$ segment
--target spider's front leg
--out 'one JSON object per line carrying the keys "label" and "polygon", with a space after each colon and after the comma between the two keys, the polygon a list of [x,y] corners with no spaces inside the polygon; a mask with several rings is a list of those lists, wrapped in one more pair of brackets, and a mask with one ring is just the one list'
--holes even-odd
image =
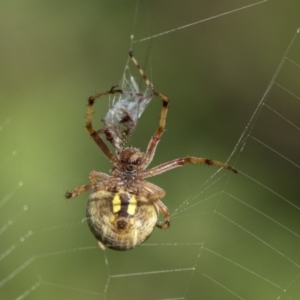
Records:
{"label": "spider's front leg", "polygon": [[156,131],[152,137],[148,145],[146,152],[145,159],[143,163],[143,167],[146,168],[151,162],[155,153],[156,149],[157,146],[165,129],[168,109],[169,99],[164,95],[160,93],[156,92],[153,93],[160,98],[161,98],[162,102],[162,106],[161,115],[159,121],[159,125]]}
{"label": "spider's front leg", "polygon": [[98,98],[105,95],[118,93],[122,93],[124,92],[120,89],[116,89],[116,86],[113,86],[110,90],[105,92],[99,93],[89,97],[88,102],[87,114],[86,123],[86,127],[91,136],[103,152],[108,159],[112,162],[116,162],[117,161],[116,157],[112,153],[97,132],[93,129],[92,122],[93,109],[94,101]]}
{"label": "spider's front leg", "polygon": [[133,55],[133,51],[130,51],[129,54],[132,60],[138,69],[148,87],[153,93],[155,96],[159,97],[162,101],[162,107],[161,114],[159,122],[159,125],[155,133],[152,137],[147,148],[145,158],[143,164],[142,162],[142,167],[145,168],[150,164],[152,160],[155,153],[156,148],[165,129],[166,120],[168,109],[169,100],[165,95],[155,91],[153,85],[150,81],[141,67]]}

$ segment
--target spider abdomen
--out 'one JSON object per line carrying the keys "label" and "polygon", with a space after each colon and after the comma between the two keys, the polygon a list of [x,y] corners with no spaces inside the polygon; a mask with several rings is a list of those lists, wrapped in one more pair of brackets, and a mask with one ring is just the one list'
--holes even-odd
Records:
{"label": "spider abdomen", "polygon": [[104,190],[99,190],[91,193],[87,206],[87,221],[91,231],[103,247],[105,246],[111,249],[118,250],[129,250],[143,243],[151,234],[157,222],[158,214],[156,206],[149,202],[149,200],[143,196],[131,194],[123,190],[121,190],[115,193]]}

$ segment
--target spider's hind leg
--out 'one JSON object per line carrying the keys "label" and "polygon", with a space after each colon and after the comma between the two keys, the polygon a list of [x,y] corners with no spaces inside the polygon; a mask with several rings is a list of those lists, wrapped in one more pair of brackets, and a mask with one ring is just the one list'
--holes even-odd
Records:
{"label": "spider's hind leg", "polygon": [[161,200],[165,195],[165,191],[161,188],[149,182],[143,182],[144,193],[146,197],[152,204],[156,206],[157,210],[162,213],[164,220],[165,221],[156,224],[157,227],[161,229],[165,229],[169,228],[170,224],[170,214],[168,209],[165,205]]}
{"label": "spider's hind leg", "polygon": [[164,222],[162,223],[157,223],[156,226],[161,229],[166,229],[170,227],[170,214],[167,207],[163,204],[163,202],[159,200],[159,201],[155,203],[158,207],[160,211],[163,215],[164,219]]}

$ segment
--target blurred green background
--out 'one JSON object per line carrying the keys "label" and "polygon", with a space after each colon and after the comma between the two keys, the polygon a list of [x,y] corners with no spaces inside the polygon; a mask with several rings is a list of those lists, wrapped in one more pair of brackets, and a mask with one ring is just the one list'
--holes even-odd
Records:
{"label": "blurred green background", "polygon": [[[299,151],[300,43],[297,35],[276,80],[281,85],[274,85],[263,101],[285,117],[281,117],[266,106],[261,106],[249,128],[247,125],[264,94],[300,24],[300,4],[298,0],[280,1],[159,1],[0,1],[0,139],[1,143],[0,238],[0,299],[7,299],[280,299],[299,299],[300,291]],[[127,252],[101,251],[84,220],[88,193],[67,202],[63,196],[66,190],[88,183],[88,173],[93,170],[108,172],[111,166],[84,129],[87,99],[93,93],[103,91],[120,82],[131,46],[157,90],[167,95],[171,100],[166,130],[155,157],[152,166],[185,155],[201,156],[227,161],[245,129],[253,128],[244,135],[230,161],[241,173],[235,176],[223,171],[215,175],[216,169],[199,166],[186,166],[150,180],[165,189],[167,194],[163,201],[174,215],[170,229],[166,231],[155,230],[150,239],[142,246]],[[129,144],[144,150],[158,123],[161,103],[154,99],[143,115]],[[108,107],[108,100],[102,99],[95,107],[95,127],[99,128]],[[143,41],[142,39],[202,20],[207,20],[194,25]],[[140,80],[134,66],[130,64],[131,72]],[[289,126],[289,121],[299,127]]]}

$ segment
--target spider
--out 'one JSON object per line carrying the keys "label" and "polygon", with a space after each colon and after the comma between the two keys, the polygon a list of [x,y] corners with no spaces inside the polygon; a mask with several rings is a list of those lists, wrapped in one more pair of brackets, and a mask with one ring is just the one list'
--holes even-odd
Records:
{"label": "spider", "polygon": [[[116,250],[129,250],[143,243],[151,234],[156,226],[161,229],[167,229],[170,225],[170,215],[168,209],[161,200],[165,195],[165,191],[161,188],[144,180],[186,164],[202,164],[224,168],[237,173],[234,168],[224,163],[205,158],[189,156],[178,158],[161,164],[155,167],[147,169],[153,158],[158,144],[165,129],[169,100],[165,95],[156,91],[137,61],[133,55],[133,51],[129,51],[129,56],[138,69],[147,86],[162,102],[162,107],[158,127],[151,138],[145,153],[132,146],[116,148],[116,154],[112,153],[97,131],[94,130],[92,123],[93,106],[96,99],[105,95],[123,93],[122,89],[113,86],[110,90],[90,96],[88,100],[86,127],[92,138],[113,165],[110,175],[101,172],[93,171],[89,174],[90,183],[79,187],[65,194],[65,198],[73,198],[86,191],[93,190],[88,200],[86,212],[88,224],[99,245],[102,249],[106,247]],[[158,212],[163,214],[163,222],[158,222]]]}

